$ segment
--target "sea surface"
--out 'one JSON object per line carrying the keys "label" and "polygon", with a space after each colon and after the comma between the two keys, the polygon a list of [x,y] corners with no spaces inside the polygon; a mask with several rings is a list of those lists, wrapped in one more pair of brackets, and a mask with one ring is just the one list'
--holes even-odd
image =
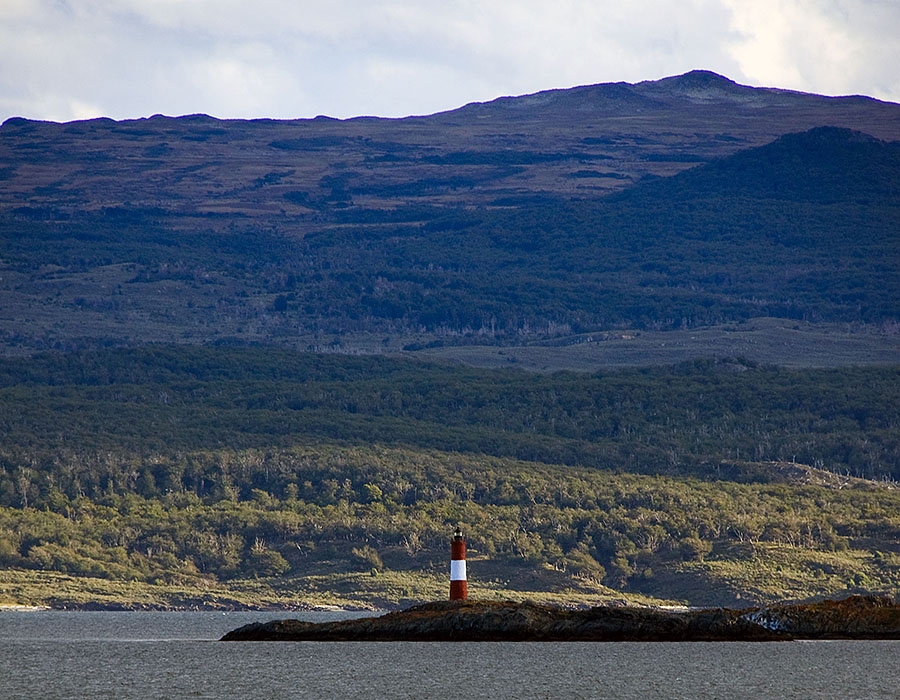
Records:
{"label": "sea surface", "polygon": [[18,612],[0,611],[0,696],[3,700],[71,698],[114,699],[213,698],[438,698],[667,698],[809,698],[874,699],[900,697],[900,642],[847,641],[756,643],[506,643],[216,642],[223,633],[248,622],[289,617],[318,621],[360,616],[352,613],[160,612]]}

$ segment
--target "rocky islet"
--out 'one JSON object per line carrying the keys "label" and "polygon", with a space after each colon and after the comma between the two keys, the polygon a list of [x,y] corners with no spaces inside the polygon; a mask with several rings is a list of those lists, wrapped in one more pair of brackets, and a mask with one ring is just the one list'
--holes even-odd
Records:
{"label": "rocky islet", "polygon": [[743,609],[716,608],[678,612],[656,608],[606,606],[575,610],[529,602],[455,601],[432,602],[376,617],[321,623],[285,620],[249,624],[227,633],[221,641],[597,641],[787,641],[797,639],[900,639],[900,604],[890,598],[875,596],[853,596],[839,601],[828,600],[812,603],[790,603]]}

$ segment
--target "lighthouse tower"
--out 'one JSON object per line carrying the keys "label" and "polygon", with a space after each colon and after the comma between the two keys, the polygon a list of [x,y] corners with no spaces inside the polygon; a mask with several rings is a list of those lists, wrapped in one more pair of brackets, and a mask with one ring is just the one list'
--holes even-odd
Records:
{"label": "lighthouse tower", "polygon": [[457,526],[451,544],[450,592],[450,600],[467,600],[466,558],[466,540],[461,530]]}

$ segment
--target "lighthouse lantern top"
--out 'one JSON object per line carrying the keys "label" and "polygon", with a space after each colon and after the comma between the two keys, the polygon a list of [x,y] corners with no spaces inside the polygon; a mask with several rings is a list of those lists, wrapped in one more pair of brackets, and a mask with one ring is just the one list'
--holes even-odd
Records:
{"label": "lighthouse lantern top", "polygon": [[464,540],[464,536],[459,526],[457,526],[454,533],[454,538],[453,536],[454,541],[460,541]]}

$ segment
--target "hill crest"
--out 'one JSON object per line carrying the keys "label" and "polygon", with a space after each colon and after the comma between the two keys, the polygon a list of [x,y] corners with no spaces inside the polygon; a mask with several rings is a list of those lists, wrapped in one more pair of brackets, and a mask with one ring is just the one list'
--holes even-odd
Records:
{"label": "hill crest", "polygon": [[287,119],[255,118],[247,120],[215,117],[202,113],[172,116],[160,114],[144,117],[116,120],[106,117],[60,122],[16,116],[8,118],[0,125],[0,129],[36,124],[124,124],[161,119],[189,122],[210,122],[295,124],[332,122],[343,123],[365,120],[393,122],[424,119],[488,108],[498,108],[506,110],[526,110],[544,107],[585,106],[629,108],[638,112],[650,109],[665,109],[673,98],[695,103],[751,104],[780,103],[792,100],[854,100],[896,106],[898,104],[863,95],[841,95],[829,96],[781,88],[746,85],[710,70],[694,69],[685,73],[632,83],[617,81],[576,85],[565,88],[550,88],[531,93],[499,96],[490,100],[470,102],[458,107],[429,114],[413,114],[403,117],[380,117],[376,115],[358,115],[343,119],[324,115],[308,118]]}
{"label": "hill crest", "polygon": [[900,142],[881,140],[860,131],[841,127],[821,126],[803,132],[786,134],[765,145],[745,150],[683,172],[671,178],[640,184],[619,194],[619,198],[665,197],[702,198],[714,191],[740,197],[766,197],[784,200],[818,202],[848,201],[873,198],[896,206],[900,179]]}

